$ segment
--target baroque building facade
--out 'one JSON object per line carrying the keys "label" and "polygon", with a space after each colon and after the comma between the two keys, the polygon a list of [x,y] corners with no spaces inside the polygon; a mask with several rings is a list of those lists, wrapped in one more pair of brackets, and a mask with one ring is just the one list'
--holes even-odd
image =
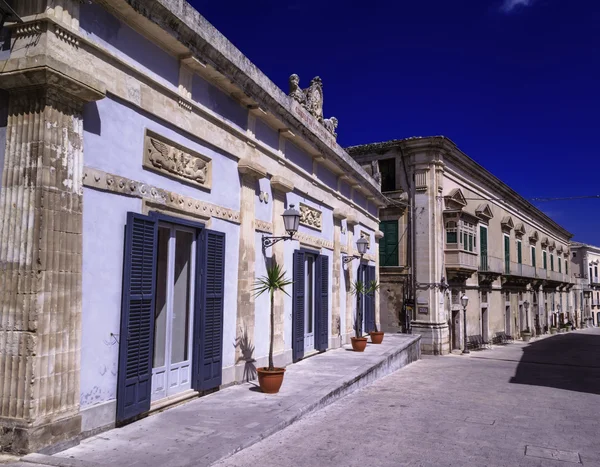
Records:
{"label": "baroque building facade", "polygon": [[[352,279],[378,277],[379,207],[386,203],[377,183],[336,142],[337,119],[323,117],[323,86],[317,77],[303,90],[296,75],[291,76],[289,96],[274,84],[186,2],[150,0],[61,0],[20,0],[10,2],[23,22],[7,24],[11,35],[2,49],[0,155],[2,179],[0,206],[0,447],[23,453],[130,421],[167,405],[254,377],[255,368],[266,365],[269,343],[269,297],[255,297],[250,289],[271,263],[279,263],[294,282],[287,295],[276,295],[274,335],[275,364],[282,366],[350,341],[356,302],[349,292]],[[293,238],[270,245],[263,237],[286,237],[282,213],[293,206],[300,212],[300,226]],[[363,300],[366,332],[378,322],[378,299]],[[359,256],[355,243],[360,236],[368,239],[368,253]]]}
{"label": "baroque building facade", "polygon": [[[460,297],[466,294],[469,299],[466,314],[467,342],[491,343],[506,336],[518,338],[527,328],[535,335],[568,320],[574,312],[573,292],[574,278],[570,262],[570,240],[572,235],[465,154],[445,136],[390,141],[347,148],[350,155],[381,182],[382,191],[388,198],[388,206],[380,210],[382,238],[380,243],[381,319],[384,330],[408,329],[422,335],[422,352],[433,354],[445,354],[465,347],[464,320]],[[411,305],[403,307],[402,299]]]}
{"label": "baroque building facade", "polygon": [[600,277],[599,273],[600,265],[600,247],[578,242],[573,242],[571,246],[571,261],[576,283],[574,290],[574,294],[576,318],[580,326],[600,326]]}

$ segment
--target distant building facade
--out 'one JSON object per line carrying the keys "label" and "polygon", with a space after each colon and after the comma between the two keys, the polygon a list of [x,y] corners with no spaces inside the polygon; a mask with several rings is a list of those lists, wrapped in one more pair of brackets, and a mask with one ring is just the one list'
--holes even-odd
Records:
{"label": "distant building facade", "polygon": [[600,247],[577,242],[573,242],[571,246],[571,261],[576,282],[574,290],[575,297],[575,306],[579,319],[581,325],[592,326],[600,326]]}
{"label": "distant building facade", "polygon": [[[469,299],[467,309],[467,336],[469,340],[491,343],[503,333],[517,338],[528,328],[535,336],[573,317],[573,272],[570,266],[570,240],[572,235],[467,156],[450,140],[444,137],[431,137],[391,141],[348,148],[349,154],[381,180],[382,190],[389,198],[388,206],[380,211],[381,231],[385,234],[380,244],[381,310],[382,326],[395,331],[408,319],[412,332],[422,334],[422,349],[424,353],[445,354],[464,347],[463,314],[460,298],[465,293]],[[401,298],[412,300],[404,316]],[[410,263],[412,248],[414,263]]]}
{"label": "distant building facade", "polygon": [[[84,2],[77,0],[9,1],[24,22],[10,25],[10,42],[2,49],[0,151],[1,193],[0,220],[0,449],[24,452],[124,423],[164,406],[255,376],[255,368],[265,365],[269,347],[269,297],[252,295],[253,283],[276,261],[295,284],[275,298],[275,364],[281,366],[350,341],[357,300],[348,292],[353,279],[378,278],[379,207],[385,204],[378,185],[336,142],[337,119],[323,117],[322,83],[317,77],[302,90],[298,76],[291,76],[289,95],[279,89],[186,2],[103,0]],[[300,212],[300,226],[293,238],[272,244],[263,238],[287,236],[281,215],[292,205]],[[372,329],[378,320],[378,299],[363,300],[363,332]],[[358,256],[356,242],[361,237],[369,239],[367,254]]]}

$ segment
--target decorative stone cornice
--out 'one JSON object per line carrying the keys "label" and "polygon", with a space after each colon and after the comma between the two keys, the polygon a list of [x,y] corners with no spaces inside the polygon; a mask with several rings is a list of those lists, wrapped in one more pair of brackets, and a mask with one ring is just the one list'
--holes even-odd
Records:
{"label": "decorative stone cornice", "polygon": [[384,233],[381,231],[376,231],[374,236],[376,240],[380,240],[380,239],[384,238]]}
{"label": "decorative stone cornice", "polygon": [[298,232],[294,235],[293,239],[299,241],[300,243],[317,249],[324,248],[331,250],[334,250],[333,242],[328,240],[305,233]]}
{"label": "decorative stone cornice", "polygon": [[294,191],[294,184],[287,179],[281,176],[272,176],[270,181],[272,189],[284,193],[288,193]]}
{"label": "decorative stone cornice", "polygon": [[481,219],[488,221],[492,219],[493,218],[493,214],[489,204],[485,203],[479,205],[475,211],[476,215]]}
{"label": "decorative stone cornice", "polygon": [[245,175],[250,176],[258,180],[267,177],[267,170],[262,166],[256,162],[246,159],[241,159],[238,163],[238,170],[241,174]]}
{"label": "decorative stone cornice", "polygon": [[214,217],[240,224],[240,212],[182,195],[141,182],[105,172],[94,168],[85,167],[83,174],[83,185],[105,191],[138,198],[195,216],[207,218]]}
{"label": "decorative stone cornice", "polygon": [[305,89],[301,89],[299,85],[300,80],[298,75],[294,74],[289,77],[289,96],[297,102],[322,124],[334,137],[338,137],[336,131],[338,124],[337,118],[333,117],[325,119],[323,116],[323,92],[322,81],[320,77],[316,77],[311,80],[309,88]]}
{"label": "decorative stone cornice", "polygon": [[348,216],[348,214],[343,210],[339,208],[337,208],[333,210],[333,217],[336,219],[342,220],[347,218]]}
{"label": "decorative stone cornice", "polygon": [[514,223],[511,216],[505,216],[501,221],[501,225],[503,229],[508,230],[512,230],[514,227]]}

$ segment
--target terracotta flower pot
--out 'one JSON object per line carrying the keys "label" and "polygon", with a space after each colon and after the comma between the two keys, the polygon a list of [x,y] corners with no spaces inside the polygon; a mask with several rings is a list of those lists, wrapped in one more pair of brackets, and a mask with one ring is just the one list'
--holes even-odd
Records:
{"label": "terracotta flower pot", "polygon": [[550,333],[552,334],[556,334],[557,332],[557,328],[551,327],[550,329]]}
{"label": "terracotta flower pot", "polygon": [[352,336],[351,340],[352,346],[354,351],[360,352],[364,351],[367,344],[367,338],[365,337],[361,337],[357,338]]}
{"label": "terracotta flower pot", "polygon": [[282,384],[285,372],[285,368],[276,368],[273,370],[269,371],[267,367],[263,367],[257,369],[259,383],[262,393],[273,394],[278,393]]}
{"label": "terracotta flower pot", "polygon": [[531,333],[523,332],[522,333],[522,337],[524,342],[529,342],[531,339],[532,335]]}
{"label": "terracotta flower pot", "polygon": [[372,331],[374,332],[370,332],[371,342],[373,344],[381,344],[383,340],[384,334],[383,332],[378,332]]}

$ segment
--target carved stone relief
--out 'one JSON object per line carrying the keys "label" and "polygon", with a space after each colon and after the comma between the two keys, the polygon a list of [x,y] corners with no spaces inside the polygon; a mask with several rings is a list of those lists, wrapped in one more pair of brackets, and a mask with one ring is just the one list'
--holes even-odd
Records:
{"label": "carved stone relief", "polygon": [[322,228],[322,212],[314,208],[304,204],[300,202],[300,224],[316,229],[321,230]]}
{"label": "carved stone relief", "polygon": [[316,77],[312,79],[307,89],[301,89],[299,83],[299,76],[296,74],[292,74],[289,79],[289,95],[300,104],[312,115],[335,137],[337,137],[336,131],[338,124],[337,118],[333,117],[324,119],[323,114],[323,89],[321,77]]}
{"label": "carved stone relief", "polygon": [[212,183],[212,163],[211,159],[181,146],[149,130],[146,129],[144,149],[144,155],[143,166],[149,169],[184,181],[210,190]]}

